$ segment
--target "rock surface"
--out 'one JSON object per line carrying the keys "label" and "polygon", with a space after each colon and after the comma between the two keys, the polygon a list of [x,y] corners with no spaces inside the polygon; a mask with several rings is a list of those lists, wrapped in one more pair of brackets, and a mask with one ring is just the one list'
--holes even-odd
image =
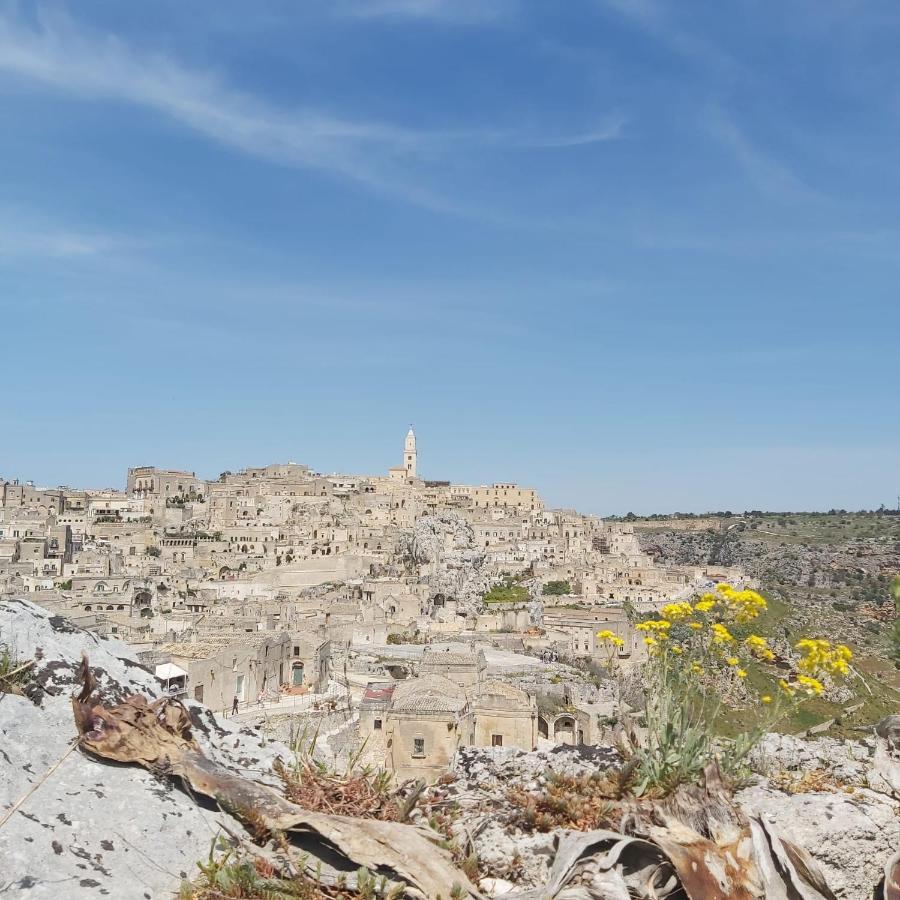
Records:
{"label": "rock surface", "polygon": [[438,514],[422,516],[416,520],[413,530],[403,535],[399,543],[400,554],[415,565],[426,570],[431,597],[441,595],[448,600],[456,600],[458,612],[473,613],[480,610],[482,596],[492,586],[492,580],[484,569],[485,555],[477,546],[472,526],[454,511],[445,511]]}
{"label": "rock surface", "polygon": [[869,900],[887,861],[900,845],[900,808],[886,796],[863,789],[854,790],[853,794],[816,792],[788,795],[770,788],[765,782],[740,792],[735,799],[744,810],[761,816],[768,823],[774,825],[783,836],[807,849],[820,865],[830,887],[841,900]]}
{"label": "rock surface", "polygon": [[[9,646],[20,660],[41,656],[35,667],[35,685],[27,697],[0,693],[0,897],[35,900],[109,897],[113,900],[151,900],[173,896],[183,878],[197,875],[197,861],[205,858],[224,818],[233,831],[241,831],[236,822],[216,810],[203,808],[174,784],[139,768],[102,763],[72,748],[76,732],[70,698],[75,688],[82,649],[88,652],[105,700],[117,702],[132,692],[158,697],[162,687],[151,673],[138,664],[127,646],[95,636],[25,600],[0,601],[0,642]],[[199,704],[189,703],[195,736],[206,753],[234,771],[274,783],[270,763],[287,750],[278,744],[263,745],[253,730],[233,727]],[[2,821],[16,803],[19,808]]]}

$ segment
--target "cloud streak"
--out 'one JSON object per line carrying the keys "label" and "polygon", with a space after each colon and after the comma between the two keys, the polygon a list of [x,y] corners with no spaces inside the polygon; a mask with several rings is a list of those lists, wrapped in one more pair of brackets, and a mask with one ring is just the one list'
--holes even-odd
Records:
{"label": "cloud streak", "polygon": [[620,135],[621,123],[616,119],[584,133],[562,135],[470,130],[428,132],[380,122],[343,118],[308,109],[284,109],[230,86],[218,73],[189,68],[164,55],[140,53],[114,36],[93,33],[77,27],[70,19],[41,12],[35,26],[0,13],[0,72],[24,82],[87,100],[119,101],[150,109],[211,141],[253,157],[276,164],[329,174],[435,211],[467,215],[465,208],[429,187],[426,178],[417,175],[433,156],[465,144],[500,147],[564,148],[612,140]]}
{"label": "cloud streak", "polygon": [[738,67],[735,61],[727,52],[682,28],[667,14],[667,10],[655,0],[597,0],[600,6],[608,9],[631,23],[653,39],[690,62],[700,63],[715,69],[721,73],[731,73]]}
{"label": "cloud streak", "polygon": [[516,0],[351,0],[337,6],[339,14],[347,18],[362,20],[384,19],[389,20],[405,20],[460,25],[479,25],[491,23],[506,18],[514,9]]}
{"label": "cloud streak", "polygon": [[757,147],[730,117],[717,108],[708,115],[706,124],[710,133],[732,156],[758,190],[767,196],[783,200],[807,200],[816,198],[816,192],[801,180],[790,168]]}
{"label": "cloud streak", "polygon": [[67,261],[90,260],[108,256],[123,250],[135,249],[140,244],[133,240],[102,232],[28,221],[19,216],[3,215],[0,219],[0,262],[39,258]]}

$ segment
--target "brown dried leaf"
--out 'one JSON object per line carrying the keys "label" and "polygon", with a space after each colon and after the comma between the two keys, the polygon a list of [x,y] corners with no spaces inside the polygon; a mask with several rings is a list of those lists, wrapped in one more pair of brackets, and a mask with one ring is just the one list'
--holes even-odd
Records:
{"label": "brown dried leaf", "polygon": [[347,872],[365,867],[371,872],[404,882],[428,897],[448,896],[455,883],[474,897],[480,896],[463,872],[452,863],[449,853],[437,845],[441,835],[411,825],[312,812],[286,800],[267,787],[231,773],[203,755],[191,737],[189,715],[181,703],[164,698],[148,704],[143,696],[135,695],[110,710],[90,700],[95,686],[85,657],[82,667],[83,686],[79,695],[73,698],[73,709],[82,747],[105,759],[135,763],[151,769],[164,768],[183,779],[193,792],[209,797],[248,826],[252,833],[283,832],[295,835],[313,855],[319,854],[342,861]]}

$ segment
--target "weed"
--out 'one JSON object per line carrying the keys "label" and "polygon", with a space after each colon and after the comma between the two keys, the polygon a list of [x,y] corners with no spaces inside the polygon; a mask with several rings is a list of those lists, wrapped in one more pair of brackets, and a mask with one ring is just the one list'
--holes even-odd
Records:
{"label": "weed", "polygon": [[526,830],[545,832],[558,828],[576,829],[584,831],[609,827],[614,824],[616,806],[614,802],[620,795],[620,786],[614,777],[599,773],[593,773],[588,775],[574,776],[551,774],[544,789],[540,792],[528,792],[521,790],[512,790],[507,795],[507,799],[518,808],[518,824]]}

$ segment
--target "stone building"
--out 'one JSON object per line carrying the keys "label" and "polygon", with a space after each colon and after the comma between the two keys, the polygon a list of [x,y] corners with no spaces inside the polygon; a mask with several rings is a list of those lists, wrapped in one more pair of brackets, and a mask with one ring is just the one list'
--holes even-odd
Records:
{"label": "stone building", "polygon": [[383,723],[387,765],[400,779],[419,778],[432,781],[445,771],[457,747],[473,743],[473,715],[465,692],[462,687],[447,678],[437,675],[427,675],[397,684]]}
{"label": "stone building", "polygon": [[474,649],[463,651],[425,647],[419,669],[421,676],[439,675],[458,685],[468,692],[477,690],[487,668],[484,651]]}
{"label": "stone building", "polygon": [[522,689],[495,679],[490,679],[479,685],[477,694],[472,701],[474,717],[473,745],[488,747],[514,747],[525,750],[534,750],[537,746],[537,707],[535,698]]}
{"label": "stone building", "polygon": [[233,635],[205,635],[164,645],[160,649],[160,654],[168,658],[157,660],[171,662],[187,672],[187,690],[190,697],[215,709],[231,710],[233,698],[237,697],[240,704],[253,703],[261,692],[278,690],[285,681],[290,670],[292,645],[290,634],[257,632],[238,637]]}

